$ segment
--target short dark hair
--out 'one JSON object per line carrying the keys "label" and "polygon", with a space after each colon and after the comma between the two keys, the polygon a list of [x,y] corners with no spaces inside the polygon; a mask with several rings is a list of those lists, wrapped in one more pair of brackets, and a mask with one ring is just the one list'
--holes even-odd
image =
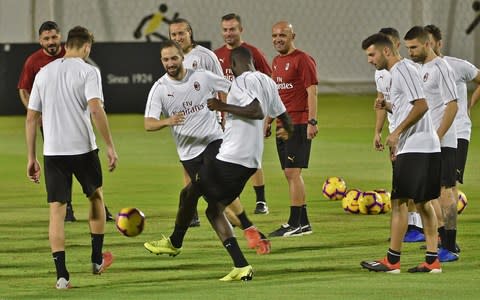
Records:
{"label": "short dark hair", "polygon": [[[173,19],[169,25],[176,24],[182,24],[182,23],[187,25],[187,27],[190,32],[192,44],[196,44],[194,39],[193,30],[191,25],[189,21],[183,18],[175,18],[177,19]],[[169,36],[170,34],[170,29],[169,31]]]}
{"label": "short dark hair", "polygon": [[386,34],[382,33],[375,33],[362,41],[362,49],[365,50],[371,46],[371,45],[388,47],[389,48],[393,50],[394,50],[393,43],[391,39]]}
{"label": "short dark hair", "polygon": [[39,29],[39,35],[40,35],[45,31],[56,30],[57,32],[61,32],[60,31],[59,27],[57,23],[53,21],[47,21],[43,23],[42,23]]}
{"label": "short dark hair", "polygon": [[226,21],[233,20],[233,19],[237,20],[240,25],[242,24],[240,15],[234,13],[230,13],[228,14],[227,14],[223,16],[222,15],[221,21]]}
{"label": "short dark hair", "polygon": [[421,26],[414,26],[406,33],[404,39],[406,40],[410,40],[417,39],[423,43],[429,40],[428,32]]}
{"label": "short dark hair", "polygon": [[434,40],[437,41],[437,42],[442,40],[442,35],[441,30],[435,25],[432,24],[424,26],[424,29],[433,36]]}
{"label": "short dark hair", "polygon": [[78,49],[82,47],[85,43],[93,44],[94,40],[94,36],[93,35],[89,30],[84,27],[80,26],[75,26],[75,27],[71,29],[68,33],[68,35],[66,43],[66,47],[69,48],[74,48]]}
{"label": "short dark hair", "polygon": [[400,38],[398,30],[394,28],[390,27],[384,27],[379,30],[379,33],[382,33],[386,35],[398,39],[396,40],[400,40]]}
{"label": "short dark hair", "polygon": [[160,54],[162,50],[166,48],[173,47],[177,49],[183,58],[184,56],[184,54],[182,49],[178,43],[172,40],[165,40],[167,41],[163,41],[160,48]]}
{"label": "short dark hair", "polygon": [[238,58],[246,61],[253,60],[253,57],[251,52],[248,48],[241,46],[233,49],[232,48],[231,55],[231,60],[235,59],[233,58]]}

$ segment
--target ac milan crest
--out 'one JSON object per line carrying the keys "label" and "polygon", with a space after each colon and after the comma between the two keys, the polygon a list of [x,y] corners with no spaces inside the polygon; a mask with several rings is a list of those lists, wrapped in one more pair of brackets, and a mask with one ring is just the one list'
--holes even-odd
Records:
{"label": "ac milan crest", "polygon": [[198,91],[200,90],[200,86],[199,82],[195,81],[194,84],[194,88],[197,92]]}
{"label": "ac milan crest", "polygon": [[428,79],[429,75],[429,73],[425,73],[425,75],[423,76],[423,80],[425,83]]}

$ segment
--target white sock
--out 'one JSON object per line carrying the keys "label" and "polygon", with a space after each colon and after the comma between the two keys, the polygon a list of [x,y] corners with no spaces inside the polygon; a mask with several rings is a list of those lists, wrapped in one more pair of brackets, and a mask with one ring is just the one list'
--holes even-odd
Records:
{"label": "white sock", "polygon": [[414,225],[419,228],[423,228],[423,225],[421,217],[419,213],[413,213],[416,214],[415,223]]}

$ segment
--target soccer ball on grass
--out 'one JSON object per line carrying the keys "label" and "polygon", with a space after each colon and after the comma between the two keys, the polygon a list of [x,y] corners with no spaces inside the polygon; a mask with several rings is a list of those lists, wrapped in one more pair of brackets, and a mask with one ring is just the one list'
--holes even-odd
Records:
{"label": "soccer ball on grass", "polygon": [[340,177],[331,177],[327,178],[323,185],[322,189],[322,193],[327,199],[332,200],[342,200],[345,195],[347,189],[345,181]]}
{"label": "soccer ball on grass", "polygon": [[133,237],[139,235],[143,231],[145,223],[145,216],[143,212],[136,208],[122,208],[116,217],[116,226],[119,232],[125,236],[129,237]]}

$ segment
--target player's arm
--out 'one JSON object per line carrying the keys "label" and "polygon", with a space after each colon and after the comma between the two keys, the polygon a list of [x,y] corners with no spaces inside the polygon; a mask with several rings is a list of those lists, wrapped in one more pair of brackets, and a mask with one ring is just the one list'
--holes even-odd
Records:
{"label": "player's arm", "polygon": [[242,117],[253,119],[261,120],[264,118],[264,114],[260,104],[256,98],[246,106],[240,106],[229,104],[223,102],[219,99],[215,98],[210,98],[207,102],[207,107],[211,110],[226,112]]}
{"label": "player's arm", "polygon": [[377,108],[377,103],[380,99],[381,100],[385,101],[384,96],[381,92],[377,92],[377,98],[375,99],[374,108],[376,116],[373,145],[375,150],[379,151],[383,151],[384,147],[382,143],[382,132],[383,128],[386,118],[387,113],[385,109],[381,108]]}
{"label": "player's arm", "polygon": [[111,134],[106,114],[103,108],[102,101],[98,98],[93,98],[88,101],[88,105],[91,115],[93,121],[95,126],[102,136],[104,140],[107,147],[107,155],[109,162],[109,171],[113,171],[116,167],[118,159],[118,155],[117,155]]}
{"label": "player's arm", "polygon": [[282,128],[277,128],[276,136],[281,139],[286,140],[292,136],[293,132],[293,125],[290,117],[286,111],[285,112],[276,117],[282,122]]}
{"label": "player's arm", "polygon": [[31,181],[35,183],[39,183],[40,176],[41,172],[40,165],[36,157],[36,134],[37,122],[41,116],[40,112],[33,110],[29,109],[27,110],[26,125],[25,124],[26,132],[27,156],[28,160],[27,165],[27,176]]}
{"label": "player's arm", "polygon": [[144,126],[146,131],[157,131],[169,126],[181,125],[185,122],[185,118],[184,114],[180,112],[168,118],[162,119],[158,119],[151,117],[145,117],[144,122]]}
{"label": "player's arm", "polygon": [[471,81],[474,82],[478,85],[472,94],[472,95],[468,105],[468,114],[470,117],[471,110],[480,99],[480,69],[476,77]]}
{"label": "player's arm", "polygon": [[[307,91],[308,98],[307,99],[309,112],[308,113],[308,120],[315,119],[316,121],[317,117],[317,99],[318,89],[316,84],[310,86],[306,89]],[[315,125],[308,123],[307,128],[307,138],[310,139],[314,139],[318,132],[318,127],[315,123]]]}
{"label": "player's arm", "polygon": [[422,99],[417,99],[411,102],[413,106],[408,115],[407,116],[386,139],[386,144],[390,146],[390,147],[394,147],[398,144],[399,136],[409,128],[418,122],[424,115],[428,110],[428,105],[425,98],[420,98]]}
{"label": "player's arm", "polygon": [[30,95],[30,93],[25,89],[19,89],[19,95],[22,102],[25,108],[28,108],[28,103]]}
{"label": "player's arm", "polygon": [[451,100],[453,101],[448,102],[445,108],[442,120],[437,130],[437,134],[441,140],[445,134],[452,125],[456,115],[458,108],[457,101],[455,100]]}

